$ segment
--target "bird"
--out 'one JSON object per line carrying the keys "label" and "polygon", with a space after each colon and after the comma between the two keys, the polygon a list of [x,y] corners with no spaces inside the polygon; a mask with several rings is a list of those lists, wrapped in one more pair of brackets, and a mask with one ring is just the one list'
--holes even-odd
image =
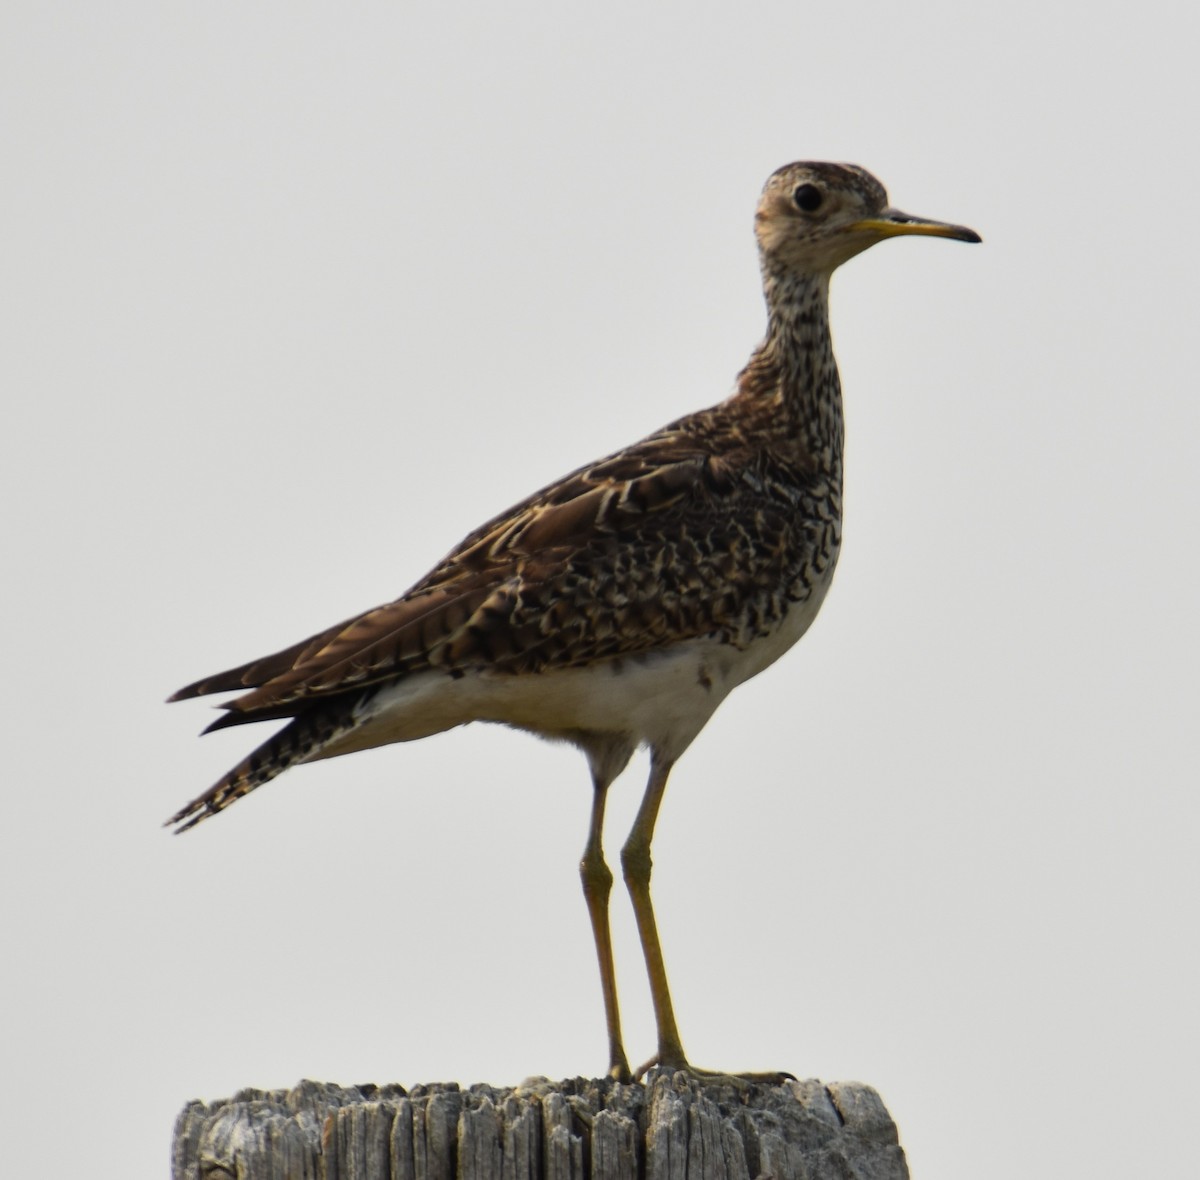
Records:
{"label": "bird", "polygon": [[[171,695],[171,701],[237,691],[206,731],[269,720],[286,723],[211,787],[176,812],[164,825],[185,832],[298,764],[424,737],[472,722],[497,723],[578,747],[588,762],[592,789],[590,821],[579,869],[598,962],[608,1042],[608,1077],[627,1082],[655,1065],[702,1075],[683,1052],[650,893],[652,837],[671,770],[731,691],[775,662],[809,629],[829,589],[841,545],[844,423],[841,385],[828,326],[830,277],[840,265],[884,239],[915,234],[979,243],[980,235],[964,226],[908,215],[890,206],[883,184],[857,165],[804,161],[776,169],[763,186],[754,219],[767,317],[766,330],[725,401],[674,420],[640,441],[569,473],[473,530],[405,594],[270,655],[194,682]],[[634,1073],[621,1032],[609,915],[613,874],[604,857],[602,838],[607,791],[638,748],[649,749],[649,781],[619,859],[643,951],[656,1024],[657,1051]]]}

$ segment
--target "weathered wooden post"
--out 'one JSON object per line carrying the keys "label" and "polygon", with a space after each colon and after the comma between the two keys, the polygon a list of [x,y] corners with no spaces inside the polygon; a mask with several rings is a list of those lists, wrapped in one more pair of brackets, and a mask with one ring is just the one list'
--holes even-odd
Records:
{"label": "weathered wooden post", "polygon": [[244,1090],[227,1101],[190,1103],[176,1119],[172,1180],[767,1180],[907,1180],[907,1166],[894,1124],[876,1091],[859,1083],[790,1082],[774,1085],[696,1079],[688,1074],[654,1069],[642,1085],[581,1078],[555,1083],[539,1078],[505,1090],[482,1084],[464,1090],[453,1084],[342,1087],[306,1081],[289,1091]]}

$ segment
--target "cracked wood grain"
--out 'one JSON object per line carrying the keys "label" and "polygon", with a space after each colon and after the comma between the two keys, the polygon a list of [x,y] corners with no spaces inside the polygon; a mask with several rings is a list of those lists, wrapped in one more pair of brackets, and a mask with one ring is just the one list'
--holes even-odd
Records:
{"label": "cracked wood grain", "polygon": [[188,1103],[175,1121],[172,1180],[907,1180],[908,1172],[896,1128],[876,1091],[862,1084],[809,1081],[746,1085],[657,1070],[642,1084],[622,1085],[608,1079],[530,1080],[511,1088],[446,1084],[343,1087],[306,1081],[290,1090],[243,1090],[226,1101]]}

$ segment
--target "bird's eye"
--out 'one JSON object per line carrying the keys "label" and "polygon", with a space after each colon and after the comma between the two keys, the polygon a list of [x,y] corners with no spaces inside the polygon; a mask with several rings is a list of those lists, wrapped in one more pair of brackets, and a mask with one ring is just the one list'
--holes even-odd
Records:
{"label": "bird's eye", "polygon": [[821,205],[823,198],[821,190],[813,184],[802,184],[795,189],[793,195],[794,202],[799,209],[805,212],[815,212]]}

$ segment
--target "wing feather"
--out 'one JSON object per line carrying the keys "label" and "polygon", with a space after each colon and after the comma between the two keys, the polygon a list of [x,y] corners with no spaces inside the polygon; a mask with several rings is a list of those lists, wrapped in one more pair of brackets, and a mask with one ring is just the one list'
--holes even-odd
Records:
{"label": "wing feather", "polygon": [[[252,690],[223,706],[231,712],[213,727],[299,714],[318,700],[339,697],[428,668],[530,672],[641,652],[667,641],[714,632],[737,643],[736,626],[746,624],[746,600],[772,593],[781,583],[780,561],[791,546],[785,533],[805,523],[770,493],[770,481],[749,467],[763,462],[763,451],[713,445],[704,437],[720,407],[674,424],[632,448],[570,474],[477,528],[405,595],[274,654],[198,681],[174,694],[172,700],[235,689]],[[764,619],[779,608],[763,604]]]}

